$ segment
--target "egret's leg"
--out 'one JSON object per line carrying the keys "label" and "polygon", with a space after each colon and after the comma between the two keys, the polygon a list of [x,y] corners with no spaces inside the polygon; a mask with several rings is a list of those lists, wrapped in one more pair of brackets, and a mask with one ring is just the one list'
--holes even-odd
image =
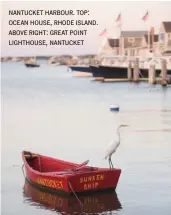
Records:
{"label": "egret's leg", "polygon": [[110,157],[108,158],[109,166],[110,168]]}
{"label": "egret's leg", "polygon": [[112,159],[111,162],[111,167],[114,168],[113,166]]}
{"label": "egret's leg", "polygon": [[109,156],[109,166],[110,168],[114,168],[113,165],[111,158],[111,156]]}
{"label": "egret's leg", "polygon": [[109,156],[109,167],[112,168],[111,156]]}

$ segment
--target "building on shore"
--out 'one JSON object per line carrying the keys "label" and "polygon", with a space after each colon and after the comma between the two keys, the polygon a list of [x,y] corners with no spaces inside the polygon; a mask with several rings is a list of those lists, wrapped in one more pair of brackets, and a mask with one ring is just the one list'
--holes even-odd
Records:
{"label": "building on shore", "polygon": [[170,53],[171,56],[171,22],[162,22],[159,29],[159,40],[158,47],[160,51],[164,53],[167,52],[165,53]]}
{"label": "building on shore", "polygon": [[151,53],[157,56],[166,55],[171,55],[171,21],[167,22],[162,22],[159,29],[158,34],[155,33],[154,27],[153,27],[148,31],[121,31],[120,33],[120,37],[118,38],[107,38],[101,49],[100,55],[109,54],[119,55],[126,56],[140,56],[144,57]]}
{"label": "building on shore", "polygon": [[100,53],[101,55],[106,54],[112,54],[110,53],[117,55],[119,55],[120,49],[120,42],[119,38],[113,38],[115,39],[111,38],[108,38],[110,39],[106,39],[103,45],[102,45]]}

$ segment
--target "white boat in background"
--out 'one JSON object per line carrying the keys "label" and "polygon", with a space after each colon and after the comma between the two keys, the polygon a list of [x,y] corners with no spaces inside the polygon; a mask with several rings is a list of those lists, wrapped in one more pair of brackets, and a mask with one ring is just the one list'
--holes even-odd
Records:
{"label": "white boat in background", "polygon": [[26,67],[39,67],[40,65],[36,63],[36,57],[29,57],[31,58],[26,58],[24,59],[24,63]]}
{"label": "white boat in background", "polygon": [[48,61],[48,65],[53,66],[59,66],[60,64],[57,59],[57,57],[53,57],[55,56],[51,57],[50,57]]}

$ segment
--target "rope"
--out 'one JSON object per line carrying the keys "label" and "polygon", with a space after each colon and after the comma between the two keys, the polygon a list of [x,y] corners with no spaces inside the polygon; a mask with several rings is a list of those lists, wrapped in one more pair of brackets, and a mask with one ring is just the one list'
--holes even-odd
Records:
{"label": "rope", "polygon": [[75,192],[70,182],[68,181],[69,186],[72,191],[74,194],[76,198],[82,207],[83,207],[83,204],[82,203]]}
{"label": "rope", "polygon": [[24,163],[22,166],[22,170],[24,178],[26,178],[24,170]]}

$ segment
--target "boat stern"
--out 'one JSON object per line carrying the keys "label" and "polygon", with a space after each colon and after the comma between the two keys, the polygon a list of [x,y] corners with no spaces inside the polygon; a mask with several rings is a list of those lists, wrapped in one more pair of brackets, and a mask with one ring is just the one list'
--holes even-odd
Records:
{"label": "boat stern", "polygon": [[115,190],[117,186],[120,177],[121,171],[121,169],[107,169],[109,170],[95,171],[97,172],[91,171],[93,172],[87,172],[80,174],[71,175],[67,177],[68,184],[68,188],[69,192],[87,192],[91,191],[110,190]]}

